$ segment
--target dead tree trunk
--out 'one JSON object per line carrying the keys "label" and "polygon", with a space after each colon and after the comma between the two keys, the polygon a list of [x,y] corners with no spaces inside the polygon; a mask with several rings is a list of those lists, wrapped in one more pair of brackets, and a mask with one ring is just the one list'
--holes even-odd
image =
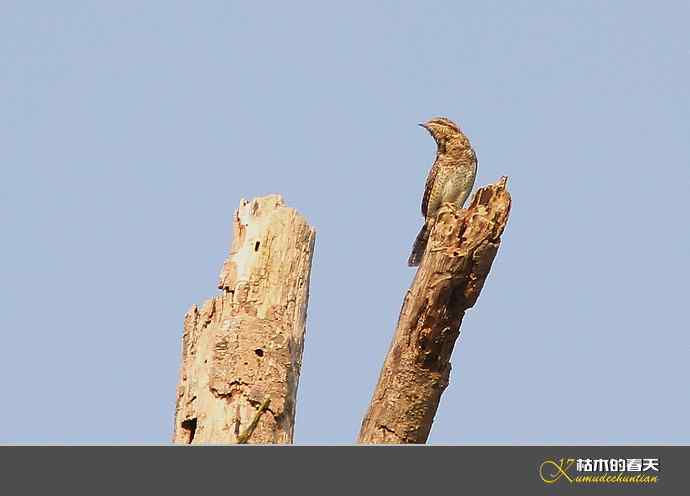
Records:
{"label": "dead tree trunk", "polygon": [[479,189],[467,209],[442,207],[432,230],[426,252],[403,304],[394,338],[386,358],[368,411],[363,421],[358,442],[375,444],[388,443],[398,444],[426,442],[442,393],[448,384],[451,367],[450,359],[464,312],[476,302],[500,244],[500,238],[507,223],[511,202],[510,196],[506,189],[507,178],[503,177],[495,184]]}
{"label": "dead tree trunk", "polygon": [[180,377],[178,387],[173,442],[181,444],[214,443],[292,443],[296,396],[301,364],[315,231],[300,214],[284,205],[280,196],[273,195],[249,201],[242,200],[234,218],[234,235],[230,254],[222,270],[219,285],[222,293],[202,305],[200,309],[194,304],[185,316]]}

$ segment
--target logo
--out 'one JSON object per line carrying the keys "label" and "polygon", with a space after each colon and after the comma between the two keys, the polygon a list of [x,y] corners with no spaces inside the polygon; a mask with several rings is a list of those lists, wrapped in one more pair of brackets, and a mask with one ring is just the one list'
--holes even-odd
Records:
{"label": "logo", "polygon": [[544,483],[549,485],[558,483],[575,484],[656,484],[659,478],[660,464],[659,458],[636,458],[632,459],[622,458],[599,458],[595,459],[587,458],[562,458],[544,460],[539,467],[539,476]]}

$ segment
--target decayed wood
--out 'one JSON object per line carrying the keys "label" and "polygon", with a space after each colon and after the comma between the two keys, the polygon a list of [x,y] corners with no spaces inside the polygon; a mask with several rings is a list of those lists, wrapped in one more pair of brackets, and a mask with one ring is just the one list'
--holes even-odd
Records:
{"label": "decayed wood", "polygon": [[234,218],[234,234],[230,254],[224,265],[219,282],[221,294],[205,302],[200,308],[194,304],[185,316],[180,379],[178,385],[173,442],[181,444],[224,443],[292,443],[296,397],[302,357],[315,231],[300,214],[284,205],[281,196],[272,195],[249,201],[242,200]]}
{"label": "decayed wood", "polygon": [[426,442],[442,393],[448,384],[451,367],[450,359],[464,312],[476,302],[500,244],[500,238],[507,223],[511,202],[510,196],[506,188],[507,178],[503,177],[495,184],[479,189],[467,209],[458,209],[448,204],[440,210],[430,236],[428,246],[414,280],[405,298],[393,340],[385,361],[367,413],[363,421],[358,442],[374,444],[387,443],[398,444]]}

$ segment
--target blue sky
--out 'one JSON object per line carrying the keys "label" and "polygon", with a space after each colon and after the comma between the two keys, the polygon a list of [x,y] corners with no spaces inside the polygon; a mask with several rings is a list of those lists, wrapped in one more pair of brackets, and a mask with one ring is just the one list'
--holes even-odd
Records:
{"label": "blue sky", "polygon": [[241,199],[278,192],[318,229],[295,437],[297,443],[351,443],[355,438],[389,344],[403,297],[414,274],[405,264],[421,221],[419,207],[426,174],[435,154],[433,140],[415,124],[438,114],[457,120],[475,145],[480,164],[477,186],[508,174],[514,209],[499,252],[478,304],[467,313],[453,357],[453,370],[430,436],[431,443],[690,443],[688,293],[690,241],[687,200],[690,189],[690,8],[688,2],[265,2],[4,2],[0,3],[0,206],[3,247],[0,259],[3,399],[0,415],[0,442],[166,443],[171,438],[183,316],[188,307],[215,294],[215,283],[230,243],[232,214]]}

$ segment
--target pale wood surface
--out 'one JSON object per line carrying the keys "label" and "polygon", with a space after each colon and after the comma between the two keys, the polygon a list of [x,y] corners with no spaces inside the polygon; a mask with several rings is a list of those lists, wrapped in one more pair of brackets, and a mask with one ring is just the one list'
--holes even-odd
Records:
{"label": "pale wood surface", "polygon": [[[242,200],[234,218],[234,232],[231,250],[222,270],[219,283],[221,294],[205,302],[199,307],[193,305],[185,316],[180,377],[178,385],[173,442],[181,444],[235,443],[255,421],[255,426],[246,443],[292,443],[296,397],[301,365],[309,291],[309,280],[316,232],[299,213],[284,205],[281,196],[273,195],[249,201]],[[268,408],[255,419],[262,404]]]}

